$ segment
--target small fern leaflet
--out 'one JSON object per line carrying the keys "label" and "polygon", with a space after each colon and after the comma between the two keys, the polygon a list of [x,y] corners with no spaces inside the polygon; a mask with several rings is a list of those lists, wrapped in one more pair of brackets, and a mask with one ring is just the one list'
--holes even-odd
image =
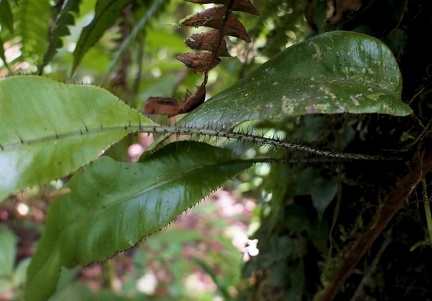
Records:
{"label": "small fern leaflet", "polygon": [[17,31],[16,34],[21,36],[21,50],[23,59],[33,62],[40,62],[47,48],[48,44],[46,37],[48,30],[48,26],[50,18],[50,10],[51,8],[50,1],[46,0],[32,1],[34,0],[23,0],[17,3],[17,12],[14,16],[15,20],[14,21],[20,25],[16,27]]}
{"label": "small fern leaflet", "polygon": [[48,34],[48,41],[49,43],[48,48],[44,55],[42,63],[38,67],[38,73],[41,74],[43,73],[43,68],[50,62],[57,52],[57,49],[63,46],[63,41],[62,43],[61,37],[71,34],[67,26],[76,24],[72,13],[79,13],[79,8],[80,0],[66,0],[62,5],[61,9],[57,16],[54,24],[50,28]]}

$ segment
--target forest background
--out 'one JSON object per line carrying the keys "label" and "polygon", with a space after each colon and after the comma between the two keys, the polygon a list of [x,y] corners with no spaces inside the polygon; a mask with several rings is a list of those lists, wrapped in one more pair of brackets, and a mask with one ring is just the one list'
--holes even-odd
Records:
{"label": "forest background", "polygon": [[[432,36],[428,30],[432,24],[431,4],[427,1],[406,1],[398,0],[292,1],[254,0],[253,5],[259,14],[233,9],[249,38],[236,38],[224,33],[230,57],[223,57],[218,65],[198,70],[186,62],[187,68],[177,60],[177,56],[192,51],[183,41],[193,34],[205,31],[205,27],[180,26],[188,17],[212,7],[179,0],[125,1],[1,1],[0,6],[0,77],[5,78],[0,86],[1,115],[0,154],[1,181],[6,184],[10,176],[4,159],[9,152],[7,135],[34,126],[26,101],[34,90],[25,91],[27,82],[19,83],[16,78],[39,85],[40,91],[53,85],[25,75],[36,75],[53,81],[77,85],[96,85],[111,93],[128,105],[163,125],[179,124],[187,111],[169,118],[157,108],[150,113],[144,109],[150,97],[160,97],[172,107],[172,100],[186,99],[202,85],[205,75],[206,101],[234,94],[231,86],[245,78],[250,82],[252,72],[274,66],[276,78],[288,74],[289,66],[307,66],[308,83],[323,76],[305,42],[313,41],[330,49],[333,42],[342,50],[349,46],[351,51],[343,63],[364,72],[364,79],[354,78],[356,92],[347,99],[355,105],[342,108],[339,113],[323,109],[334,104],[324,98],[316,98],[307,112],[296,114],[289,110],[283,115],[260,116],[253,122],[239,122],[236,129],[244,136],[279,137],[262,147],[259,138],[226,142],[227,136],[218,132],[209,138],[198,133],[186,150],[180,145],[178,150],[222,164],[217,154],[239,160],[226,149],[241,152],[244,159],[261,158],[249,168],[241,168],[231,176],[221,173],[230,181],[198,204],[199,198],[179,212],[187,211],[172,222],[140,237],[139,242],[127,249],[119,248],[99,263],[94,260],[84,266],[62,267],[52,300],[391,300],[395,298],[431,300],[432,263],[430,252],[432,221],[429,204],[431,157],[430,140]],[[45,292],[38,297],[31,283],[35,268],[27,270],[43,232],[47,233],[47,212],[53,200],[69,194],[68,183],[78,167],[67,174],[10,190],[0,206],[0,300],[43,300]],[[117,162],[135,162],[161,134],[131,132],[103,153]],[[383,105],[375,106],[361,100],[371,87],[383,87]],[[289,46],[305,53],[293,57],[286,68],[278,68],[278,54]],[[378,71],[373,55],[386,57],[382,79],[371,75]],[[156,156],[176,153],[169,145],[155,150]],[[14,98],[20,114],[12,115],[5,107]],[[242,113],[251,109],[245,101],[253,90],[241,94]],[[242,4],[250,1],[212,1],[232,9],[235,2]],[[323,52],[323,56],[337,61],[338,49]],[[211,120],[212,115],[201,115],[211,118],[200,124],[205,128],[223,121]],[[342,76],[337,70],[329,74],[329,82],[339,81]],[[176,140],[188,140],[189,132],[178,132]],[[280,144],[281,140],[300,144],[290,149]],[[19,137],[20,143],[10,144],[10,150],[19,144],[30,145],[25,138]],[[47,167],[41,164],[32,167],[34,175]],[[223,184],[211,179],[210,192]],[[259,88],[255,88],[273,97],[269,87]],[[10,115],[17,123],[12,128],[7,121]],[[339,154],[362,153],[370,158]],[[355,52],[363,45],[371,50]],[[197,121],[195,115],[190,115],[190,124]],[[53,140],[62,139],[61,133],[56,133]],[[312,153],[301,145],[313,146]],[[232,108],[241,103],[235,97]],[[199,186],[201,182],[192,182],[191,187]],[[214,177],[222,172],[216,167]],[[337,36],[324,36],[333,31]],[[64,96],[74,91],[65,89]],[[209,168],[202,175],[214,172]]]}

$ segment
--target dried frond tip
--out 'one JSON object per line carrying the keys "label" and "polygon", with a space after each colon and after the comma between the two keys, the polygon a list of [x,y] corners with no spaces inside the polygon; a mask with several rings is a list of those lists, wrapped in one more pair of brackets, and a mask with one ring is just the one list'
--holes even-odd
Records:
{"label": "dried frond tip", "polygon": [[243,25],[238,19],[232,12],[228,11],[226,7],[221,6],[207,9],[183,21],[182,25],[186,26],[197,27],[201,26],[210,27],[221,31],[223,35],[232,36],[243,40],[249,43],[251,41]]}
{"label": "dried frond tip", "polygon": [[187,67],[195,72],[202,73],[213,68],[221,62],[220,58],[213,59],[213,53],[207,52],[189,52],[176,56],[178,60],[184,63]]}
{"label": "dried frond tip", "polygon": [[[249,13],[255,15],[259,15],[258,11],[255,7],[250,0],[237,0],[232,4],[231,9],[233,11],[239,11]],[[185,1],[190,2],[198,4],[221,4],[227,6],[230,4],[230,0],[187,0]]]}
{"label": "dried frond tip", "polygon": [[[215,30],[204,33],[193,34],[190,38],[186,39],[185,44],[192,49],[199,50],[203,50],[215,53],[217,57],[232,57],[229,53],[227,48],[226,41],[223,39],[219,30]],[[221,43],[218,45],[218,41]]]}
{"label": "dried frond tip", "polygon": [[153,97],[149,98],[144,110],[145,113],[154,114],[164,114],[170,117],[183,113],[189,112],[197,107],[204,102],[206,94],[206,86],[208,78],[208,72],[222,61],[220,57],[230,57],[224,37],[229,36],[236,37],[249,43],[251,40],[244,26],[233,13],[233,11],[241,11],[256,15],[260,15],[250,0],[185,0],[197,4],[207,4],[211,3],[220,5],[205,10],[189,17],[188,17],[180,23],[185,26],[198,27],[202,26],[214,29],[207,32],[194,34],[189,38],[185,40],[185,44],[192,49],[197,50],[197,52],[188,52],[177,56],[177,59],[182,62],[190,69],[194,72],[204,74],[204,79],[202,83],[194,93],[190,95],[187,93],[184,101],[177,102],[173,99],[169,98]]}

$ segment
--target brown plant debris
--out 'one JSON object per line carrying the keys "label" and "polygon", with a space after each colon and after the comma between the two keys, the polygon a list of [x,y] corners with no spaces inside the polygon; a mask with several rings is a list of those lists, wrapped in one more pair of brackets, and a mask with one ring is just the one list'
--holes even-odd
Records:
{"label": "brown plant debris", "polygon": [[219,5],[205,10],[183,20],[181,25],[192,27],[208,27],[214,29],[207,32],[193,34],[193,35],[185,40],[185,44],[197,52],[188,52],[180,55],[176,58],[185,64],[186,67],[194,72],[205,75],[202,83],[193,94],[187,92],[184,100],[176,101],[175,99],[162,97],[150,97],[147,102],[144,108],[144,113],[151,114],[162,114],[170,117],[180,114],[189,112],[197,107],[204,102],[206,94],[206,86],[208,78],[208,72],[222,61],[219,57],[230,57],[224,37],[229,36],[236,37],[249,43],[251,40],[246,30],[243,25],[233,13],[233,11],[237,11],[249,13],[255,15],[259,15],[259,13],[250,0],[184,0],[197,4],[214,4]]}
{"label": "brown plant debris", "polygon": [[362,5],[362,0],[327,0],[326,22],[328,22],[331,24],[336,24],[342,22],[350,12],[351,13],[358,11]]}

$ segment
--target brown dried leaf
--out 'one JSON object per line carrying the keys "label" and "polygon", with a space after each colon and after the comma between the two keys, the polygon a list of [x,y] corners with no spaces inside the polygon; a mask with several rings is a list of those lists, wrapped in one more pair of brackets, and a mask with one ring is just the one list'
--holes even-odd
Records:
{"label": "brown dried leaf", "polygon": [[[234,2],[231,8],[232,11],[239,11],[248,13],[256,15],[260,15],[258,11],[255,7],[250,0],[234,0]],[[186,0],[186,1],[198,4],[211,4],[209,3],[218,4],[222,4],[226,6],[228,6],[230,2],[230,0]]]}
{"label": "brown dried leaf", "polygon": [[178,60],[184,63],[187,67],[195,72],[203,73],[207,70],[209,70],[213,68],[221,62],[221,59],[215,58],[213,53],[207,52],[202,52],[196,53],[192,52],[188,52],[177,56]]}
{"label": "brown dried leaf", "polygon": [[206,93],[206,88],[203,82],[193,94],[186,93],[186,100],[177,103],[177,101],[171,98],[156,97],[152,97],[148,98],[147,103],[144,108],[143,112],[147,114],[155,114],[168,115],[168,117],[172,117],[176,115],[186,113],[191,111],[203,103],[205,99]]}
{"label": "brown dried leaf", "polygon": [[206,93],[205,83],[202,83],[198,88],[193,94],[188,96],[183,104],[183,105],[179,113],[186,113],[191,111],[203,103],[205,99]]}
{"label": "brown dried leaf", "polygon": [[[227,49],[226,42],[223,38],[219,30],[214,30],[205,33],[193,34],[190,38],[186,39],[185,44],[192,49],[199,50],[204,50],[209,51],[216,54],[217,57],[231,57]],[[220,44],[218,48],[218,43]]]}
{"label": "brown dried leaf", "polygon": [[349,13],[357,11],[362,5],[362,0],[327,0],[326,22],[328,22],[331,24],[335,24],[339,23],[344,20],[345,16]]}
{"label": "brown dried leaf", "polygon": [[[249,43],[251,41],[247,33],[245,28],[235,15],[227,11],[227,7],[221,6],[207,9],[189,18],[182,22],[182,25],[188,26],[192,26],[196,27],[201,26],[210,27],[215,29],[222,30],[223,35],[227,35],[239,38]],[[228,15],[227,20],[225,20],[225,15]]]}
{"label": "brown dried leaf", "polygon": [[181,108],[177,105],[177,101],[176,100],[171,98],[157,97],[149,97],[143,111],[144,113],[149,114],[158,114],[167,115],[170,117],[177,115]]}

